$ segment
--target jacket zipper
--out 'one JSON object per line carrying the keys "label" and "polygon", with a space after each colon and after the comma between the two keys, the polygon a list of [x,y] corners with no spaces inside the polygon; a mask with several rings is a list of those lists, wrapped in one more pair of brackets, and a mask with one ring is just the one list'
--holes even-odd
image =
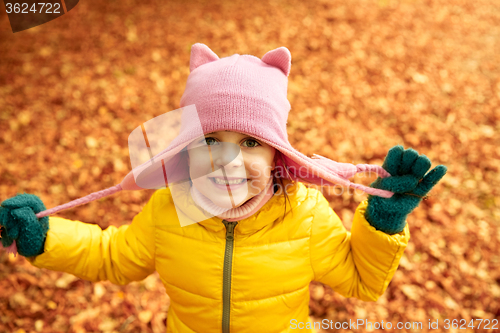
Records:
{"label": "jacket zipper", "polygon": [[226,228],[226,241],[224,261],[223,270],[223,305],[222,328],[222,333],[230,333],[230,311],[231,289],[231,283],[232,261],[233,253],[234,231],[235,226],[239,222],[229,222],[223,219],[222,223],[223,222]]}

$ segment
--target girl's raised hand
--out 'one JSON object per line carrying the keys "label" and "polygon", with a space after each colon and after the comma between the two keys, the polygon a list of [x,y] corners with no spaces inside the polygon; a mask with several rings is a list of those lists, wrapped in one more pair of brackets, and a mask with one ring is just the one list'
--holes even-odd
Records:
{"label": "girl's raised hand", "polygon": [[43,253],[46,234],[49,226],[48,221],[48,215],[39,219],[34,214],[46,210],[46,208],[41,200],[38,196],[30,194],[18,194],[17,196],[9,198],[1,203],[0,212],[0,226],[2,227],[1,236],[1,241],[4,248],[12,246],[14,242],[18,253],[26,257],[36,256]]}
{"label": "girl's raised hand", "polygon": [[365,217],[369,223],[377,229],[389,234],[394,234],[402,231],[405,227],[407,215],[412,212],[440,179],[445,175],[447,168],[443,165],[439,165],[427,173],[431,165],[431,161],[424,155],[419,156],[418,152],[411,148],[405,150],[400,144],[390,149],[385,159],[382,167],[392,175],[386,178],[382,178],[378,177],[370,186],[374,188],[388,190],[395,193],[391,198],[385,198],[369,195],[368,198],[368,206],[365,212]]}

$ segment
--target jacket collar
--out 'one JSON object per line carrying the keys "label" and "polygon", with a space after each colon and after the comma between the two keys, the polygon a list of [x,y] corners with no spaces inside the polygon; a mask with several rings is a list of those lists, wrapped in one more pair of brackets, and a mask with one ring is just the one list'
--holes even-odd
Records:
{"label": "jacket collar", "polygon": [[[286,189],[290,200],[290,205],[287,201],[285,212],[285,197],[283,193],[283,189],[279,189],[268,201],[261,209],[254,214],[244,219],[238,221],[237,227],[235,229],[235,233],[244,234],[251,234],[263,228],[267,225],[272,223],[295,207],[305,197],[307,192],[305,186],[299,182],[293,183],[288,180],[284,180],[283,183]],[[185,226],[197,223],[212,231],[217,232],[225,229],[222,218],[210,215],[195,203],[190,194],[190,181],[169,187],[181,226]]]}

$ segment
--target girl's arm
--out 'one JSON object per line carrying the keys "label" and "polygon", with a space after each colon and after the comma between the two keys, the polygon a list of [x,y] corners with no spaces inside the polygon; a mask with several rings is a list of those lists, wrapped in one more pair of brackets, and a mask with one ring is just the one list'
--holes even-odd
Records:
{"label": "girl's arm", "polygon": [[328,285],[346,297],[354,296],[363,300],[376,300],[384,293],[398,266],[401,257],[409,239],[409,230],[406,220],[407,215],[417,207],[422,199],[445,174],[448,169],[441,164],[426,174],[431,166],[430,160],[424,155],[420,155],[413,149],[405,149],[399,145],[390,149],[382,167],[392,176],[383,179],[379,177],[370,186],[394,192],[392,198],[383,198],[371,195],[357,207],[350,233],[346,231],[337,215],[333,212],[325,198],[321,195],[313,223],[311,239],[311,256],[315,279]]}
{"label": "girl's arm", "polygon": [[364,217],[367,204],[366,200],[361,203],[356,210],[351,231],[349,233],[322,194],[318,193],[318,202],[315,211],[310,240],[311,262],[314,273],[314,280],[318,281],[330,286],[333,290],[346,297],[355,297],[365,301],[375,301],[384,293],[398,266],[401,257],[408,243],[410,237],[408,225],[401,233],[389,235],[372,227]]}
{"label": "girl's arm", "polygon": [[155,196],[154,194],[141,212],[135,216],[130,225],[123,225],[119,227],[111,226],[104,230],[96,225],[54,217],[49,217],[49,228],[45,242],[43,253],[35,257],[26,258],[36,267],[66,272],[87,280],[94,281],[108,280],[113,283],[122,285],[134,281],[143,279],[155,271],[155,225],[153,215]]}

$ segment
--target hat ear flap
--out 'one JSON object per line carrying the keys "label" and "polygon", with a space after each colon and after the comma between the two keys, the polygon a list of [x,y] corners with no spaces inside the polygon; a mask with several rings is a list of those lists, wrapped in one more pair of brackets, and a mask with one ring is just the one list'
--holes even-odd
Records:
{"label": "hat ear flap", "polygon": [[285,47],[279,47],[279,48],[269,51],[260,59],[267,64],[278,68],[282,70],[286,76],[289,76],[291,65],[291,54],[289,50]]}
{"label": "hat ear flap", "polygon": [[193,44],[191,49],[190,64],[190,72],[191,72],[198,67],[206,63],[214,61],[219,60],[219,58],[207,45],[200,43]]}

